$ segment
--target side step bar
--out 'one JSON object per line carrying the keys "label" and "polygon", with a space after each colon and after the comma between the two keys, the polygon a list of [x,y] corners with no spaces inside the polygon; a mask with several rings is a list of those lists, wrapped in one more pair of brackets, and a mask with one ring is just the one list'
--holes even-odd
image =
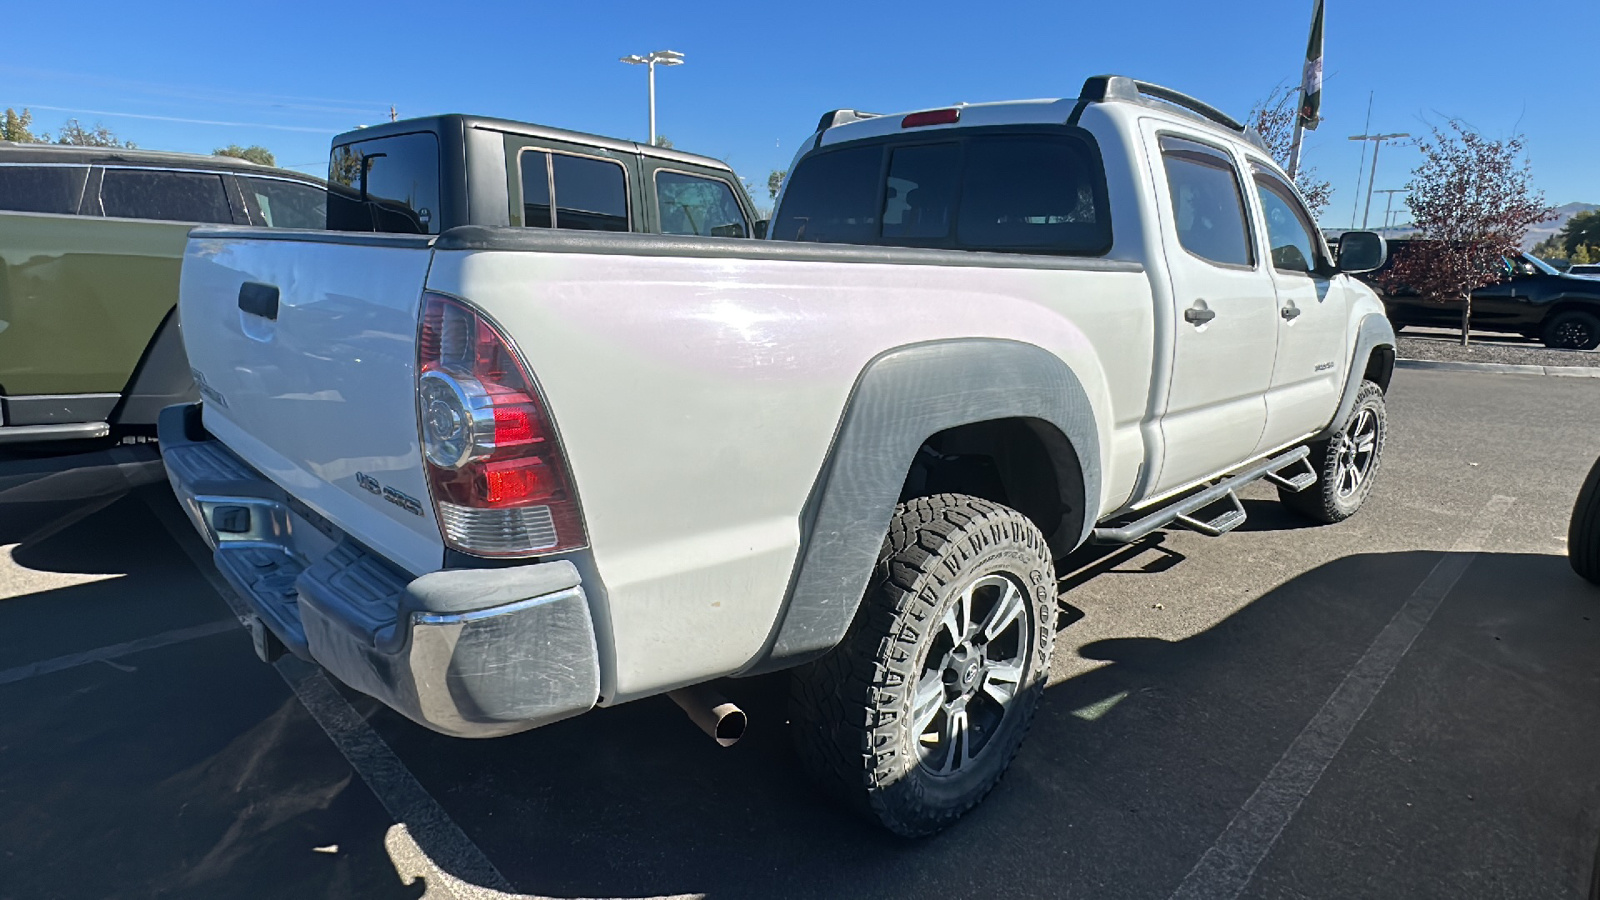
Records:
{"label": "side step bar", "polygon": [[[1246,513],[1236,494],[1237,490],[1264,477],[1286,489],[1297,492],[1315,484],[1317,475],[1307,462],[1309,447],[1301,446],[1284,454],[1262,461],[1195,493],[1132,522],[1118,527],[1097,527],[1091,534],[1091,541],[1098,544],[1123,544],[1130,543],[1174,522],[1208,536],[1218,536],[1234,529],[1246,520]],[[1232,508],[1211,520],[1199,520],[1192,515],[1204,508],[1223,500],[1231,501]],[[1284,475],[1283,470],[1302,464],[1305,470],[1293,475]]]}
{"label": "side step bar", "polygon": [[110,434],[110,424],[103,422],[79,423],[9,426],[0,427],[0,444],[42,441],[104,438]]}

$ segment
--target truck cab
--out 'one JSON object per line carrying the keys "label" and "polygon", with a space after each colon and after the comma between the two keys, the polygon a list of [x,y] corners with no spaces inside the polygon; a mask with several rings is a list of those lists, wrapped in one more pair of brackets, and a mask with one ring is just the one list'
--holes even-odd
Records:
{"label": "truck cab", "polygon": [[501,119],[453,114],[405,120],[351,131],[333,138],[328,179],[341,191],[330,209],[330,227],[339,230],[435,235],[462,225],[748,238],[757,234],[757,217],[741,182],[726,163],[707,157],[600,136]]}

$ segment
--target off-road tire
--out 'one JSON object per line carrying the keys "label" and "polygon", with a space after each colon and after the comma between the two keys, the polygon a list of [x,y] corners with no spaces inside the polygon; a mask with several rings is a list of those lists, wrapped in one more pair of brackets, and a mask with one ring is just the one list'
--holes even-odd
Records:
{"label": "off-road tire", "polygon": [[[1308,460],[1318,475],[1317,483],[1297,493],[1279,487],[1280,500],[1289,508],[1314,521],[1327,524],[1343,521],[1356,513],[1370,494],[1373,482],[1378,473],[1387,433],[1387,421],[1383,390],[1375,382],[1363,381],[1351,410],[1338,432],[1328,439],[1312,443]],[[1360,429],[1362,438],[1366,435],[1368,421],[1372,424],[1372,450],[1358,483],[1348,493],[1345,488],[1348,477],[1345,467],[1349,462],[1350,444],[1353,429]]]}
{"label": "off-road tire", "polygon": [[1589,472],[1577,497],[1571,519],[1568,538],[1568,553],[1571,566],[1578,575],[1600,586],[1600,459],[1597,459]]}
{"label": "off-road tire", "polygon": [[[1055,636],[1057,589],[1052,553],[1038,527],[1015,510],[967,495],[941,494],[909,501],[898,506],[862,604],[843,641],[828,655],[793,672],[789,705],[794,742],[803,765],[820,786],[864,817],[906,838],[928,835],[943,829],[977,805],[999,782],[1026,735],[1044,687]],[[1016,586],[1028,631],[1018,633],[1018,658],[1026,656],[1011,702],[994,706],[1001,718],[985,732],[972,728],[962,740],[986,739],[964,769],[937,776],[920,760],[920,736],[911,721],[912,697],[934,648],[950,641],[944,622],[968,587],[997,575]]]}
{"label": "off-road tire", "polygon": [[1593,350],[1600,346],[1600,316],[1586,310],[1567,310],[1551,317],[1545,324],[1541,333],[1542,341],[1548,348],[1580,350]]}

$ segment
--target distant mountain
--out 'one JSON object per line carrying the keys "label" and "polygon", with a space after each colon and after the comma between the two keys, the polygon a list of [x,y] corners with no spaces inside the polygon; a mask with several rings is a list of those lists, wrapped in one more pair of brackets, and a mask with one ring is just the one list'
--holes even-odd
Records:
{"label": "distant mountain", "polygon": [[1573,202],[1555,208],[1556,218],[1531,228],[1523,242],[1523,249],[1530,249],[1534,244],[1557,233],[1571,217],[1579,213],[1592,211],[1600,208],[1600,204]]}
{"label": "distant mountain", "polygon": [[[1573,202],[1555,208],[1556,218],[1535,226],[1529,230],[1523,241],[1522,246],[1524,250],[1530,249],[1537,243],[1559,232],[1566,222],[1576,214],[1600,209],[1600,204]],[[1384,228],[1372,228],[1387,239],[1415,236],[1416,228],[1408,222]],[[1348,229],[1325,228],[1323,232],[1331,238]]]}

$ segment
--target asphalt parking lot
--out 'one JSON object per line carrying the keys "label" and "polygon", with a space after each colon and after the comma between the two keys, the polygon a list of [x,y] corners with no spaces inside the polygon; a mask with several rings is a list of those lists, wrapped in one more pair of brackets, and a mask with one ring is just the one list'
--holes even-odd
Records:
{"label": "asphalt parking lot", "polygon": [[779,678],[725,683],[752,718],[745,741],[721,750],[659,697],[505,739],[470,743],[432,734],[292,661],[260,664],[205,564],[205,551],[171,500],[153,447],[135,446],[61,459],[0,458],[0,898],[227,897],[1066,897],[1137,898],[1576,897],[1588,880],[1600,827],[1600,591],[1573,576],[1564,557],[1567,517],[1582,476],[1600,449],[1600,379],[1399,370],[1390,394],[1391,438],[1370,506],[1339,527],[1303,528],[1258,485],[1246,495],[1251,521],[1221,540],[1175,531],[1110,554],[1082,553],[1062,566],[1065,612],[1052,683],[1029,740],[997,793],[954,829],[925,842],[896,840],[844,816],[810,790],[788,748]]}

